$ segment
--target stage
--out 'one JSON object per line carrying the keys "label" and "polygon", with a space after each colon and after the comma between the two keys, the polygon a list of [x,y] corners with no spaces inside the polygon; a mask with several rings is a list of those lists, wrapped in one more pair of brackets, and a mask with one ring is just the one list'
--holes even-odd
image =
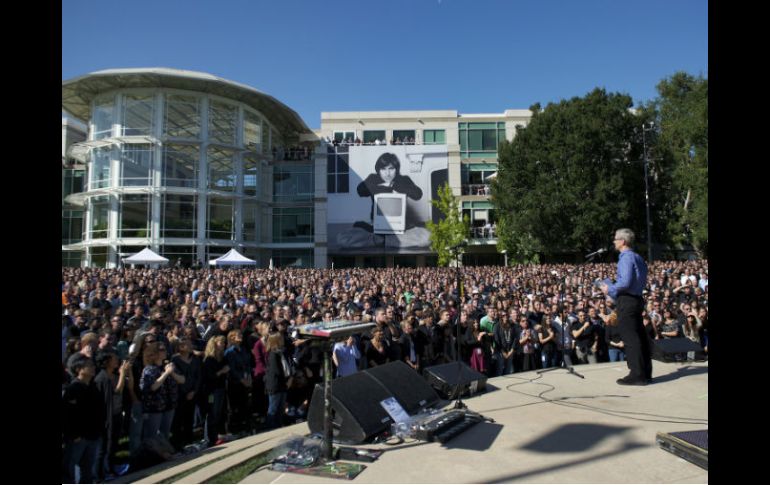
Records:
{"label": "stage", "polygon": [[[653,383],[647,386],[619,386],[615,381],[628,373],[625,362],[575,366],[575,370],[586,377],[581,379],[561,369],[538,375],[535,371],[488,379],[486,392],[464,400],[469,409],[493,419],[495,423],[481,422],[445,444],[409,440],[399,445],[373,444],[361,447],[385,450],[384,454],[350,482],[361,483],[708,483],[708,471],[659,448],[655,440],[657,432],[708,430],[708,363],[664,363],[653,361]],[[309,432],[306,422],[243,439],[209,450],[202,456],[138,479],[136,483],[158,483],[219,456],[231,454],[180,479],[178,483],[206,483],[217,474],[275,446],[290,435],[301,436]],[[240,483],[344,483],[349,481],[264,470],[246,476]]]}

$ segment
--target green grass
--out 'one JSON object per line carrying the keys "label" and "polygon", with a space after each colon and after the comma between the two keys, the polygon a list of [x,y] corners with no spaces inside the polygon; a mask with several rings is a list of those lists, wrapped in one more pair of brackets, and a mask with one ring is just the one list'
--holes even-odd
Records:
{"label": "green grass", "polygon": [[255,456],[240,464],[230,468],[210,478],[206,483],[219,484],[232,484],[239,483],[254,471],[270,462],[268,456],[272,450],[267,450]]}
{"label": "green grass", "polygon": [[232,452],[216,458],[205,462],[194,467],[179,473],[159,482],[161,484],[168,484],[173,483],[201,469],[226,458],[243,450],[237,450]]}

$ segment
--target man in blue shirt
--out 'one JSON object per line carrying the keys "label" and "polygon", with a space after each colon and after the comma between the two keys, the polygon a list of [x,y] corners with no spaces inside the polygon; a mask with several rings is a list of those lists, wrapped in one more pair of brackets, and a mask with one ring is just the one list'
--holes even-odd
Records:
{"label": "man in blue shirt", "polygon": [[652,375],[651,344],[645,331],[642,319],[643,302],[642,293],[646,285],[647,267],[643,259],[631,249],[635,239],[634,233],[629,229],[618,229],[615,234],[614,243],[615,249],[620,252],[616,280],[613,284],[609,279],[600,284],[602,291],[607,294],[617,303],[618,328],[625,347],[627,362],[630,372],[628,376],[617,380],[618,385],[645,385],[651,382]]}
{"label": "man in blue shirt", "polygon": [[357,361],[361,356],[353,336],[349,336],[345,342],[338,342],[334,345],[332,357],[334,363],[337,367],[337,377],[344,377],[353,374],[357,371]]}

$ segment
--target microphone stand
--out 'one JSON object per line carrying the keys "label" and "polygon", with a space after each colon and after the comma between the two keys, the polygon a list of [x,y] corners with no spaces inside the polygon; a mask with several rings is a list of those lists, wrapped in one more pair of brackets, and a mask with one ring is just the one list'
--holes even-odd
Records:
{"label": "microphone stand", "polygon": [[494,424],[495,420],[468,409],[467,405],[462,402],[461,381],[462,370],[463,370],[460,358],[460,315],[462,311],[462,307],[464,298],[464,293],[459,269],[460,261],[460,247],[450,248],[455,255],[457,264],[455,274],[458,291],[458,306],[455,319],[456,331],[456,353],[455,358],[457,365],[457,382],[455,388],[455,392],[456,400],[452,409],[464,410],[466,415],[471,415]]}
{"label": "microphone stand", "polygon": [[[572,365],[570,354],[572,349],[566,350],[566,340],[567,323],[569,319],[565,316],[561,324],[562,350],[562,362],[569,373],[583,379],[586,377],[575,371]],[[537,375],[541,375],[548,372],[560,369],[562,367],[555,367],[537,371]],[[593,258],[604,251],[598,251],[588,256],[589,262],[593,262]],[[562,308],[563,306],[563,298],[562,300]]]}

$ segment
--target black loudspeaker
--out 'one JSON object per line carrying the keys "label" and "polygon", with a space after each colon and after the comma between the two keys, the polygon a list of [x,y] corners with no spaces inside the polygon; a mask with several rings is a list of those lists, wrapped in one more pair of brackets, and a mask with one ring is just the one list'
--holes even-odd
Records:
{"label": "black loudspeaker", "polygon": [[423,374],[426,381],[443,397],[447,399],[453,399],[457,398],[458,390],[460,395],[467,395],[482,391],[486,388],[487,376],[472,369],[467,365],[463,363],[451,362],[452,363],[442,364],[424,369]]}
{"label": "black loudspeaker", "polygon": [[[662,362],[678,362],[690,360],[697,360],[701,361],[705,360],[705,353],[700,345],[686,338],[671,338],[667,339],[655,340],[653,349],[652,358]],[[691,351],[693,353],[688,355]]]}
{"label": "black loudspeaker", "polygon": [[[341,443],[358,444],[389,429],[392,420],[379,402],[392,396],[383,386],[368,374],[364,372],[358,372],[351,375],[333,380],[331,406],[333,434],[334,440]],[[323,434],[324,428],[324,391],[323,384],[317,384],[314,390],[308,413],[307,421],[311,432]]]}
{"label": "black loudspeaker", "polygon": [[[394,396],[407,413],[411,415],[426,407],[430,407],[439,401],[438,395],[415,371],[403,362],[395,362],[372,368],[341,378],[333,380],[331,406],[333,437],[336,442],[351,444],[363,443],[389,429],[393,421],[379,402]],[[315,386],[308,413],[308,425],[311,432],[323,434],[324,414],[323,384]]]}
{"label": "black loudspeaker", "polygon": [[415,370],[402,361],[398,361],[367,369],[363,371],[369,374],[382,384],[401,405],[408,414],[413,415],[425,408],[434,406],[439,401],[439,397],[436,393]]}

